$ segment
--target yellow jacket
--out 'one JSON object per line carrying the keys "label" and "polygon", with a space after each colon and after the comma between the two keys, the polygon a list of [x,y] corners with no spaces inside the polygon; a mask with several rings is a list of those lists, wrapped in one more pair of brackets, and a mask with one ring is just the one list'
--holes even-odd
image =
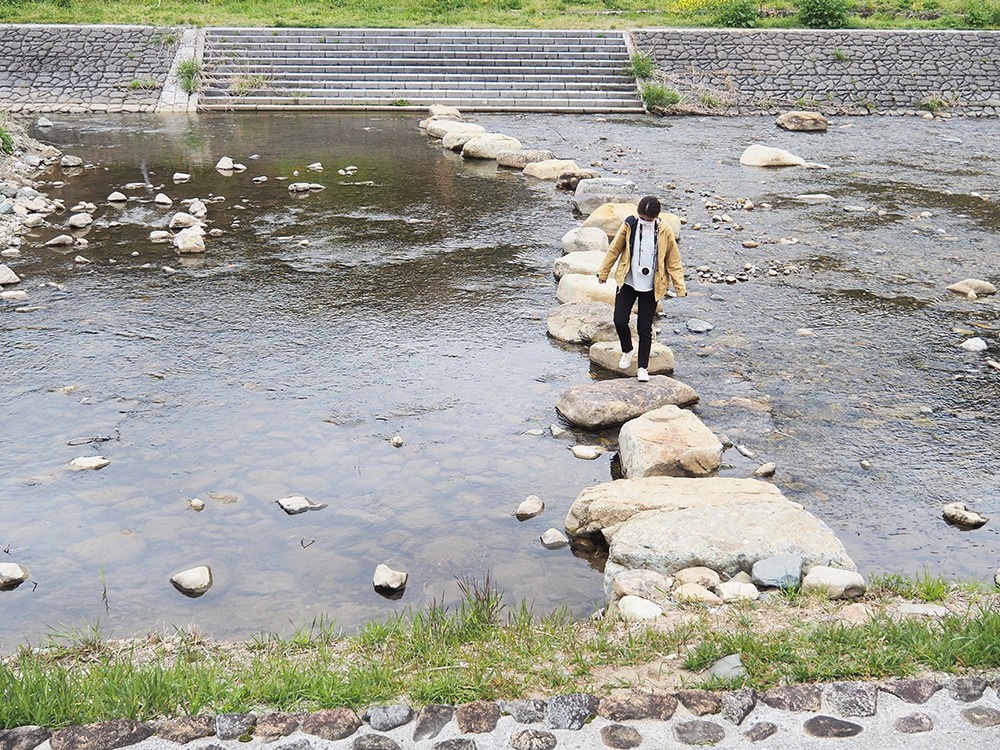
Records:
{"label": "yellow jacket", "polygon": [[[678,297],[686,297],[686,289],[679,249],[672,230],[665,221],[659,220],[657,243],[657,262],[654,271],[654,298],[658,301],[664,297],[668,288],[668,276]],[[619,289],[623,286],[630,267],[631,230],[627,222],[623,222],[612,241],[597,274],[599,281],[606,281],[616,260],[619,260],[614,278]]]}

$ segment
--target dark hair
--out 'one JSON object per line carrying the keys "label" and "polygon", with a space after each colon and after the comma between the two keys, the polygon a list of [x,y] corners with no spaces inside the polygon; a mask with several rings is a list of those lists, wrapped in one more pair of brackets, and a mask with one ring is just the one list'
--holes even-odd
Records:
{"label": "dark hair", "polygon": [[661,205],[658,199],[654,196],[645,196],[639,201],[637,209],[638,214],[655,218],[658,216],[661,210]]}

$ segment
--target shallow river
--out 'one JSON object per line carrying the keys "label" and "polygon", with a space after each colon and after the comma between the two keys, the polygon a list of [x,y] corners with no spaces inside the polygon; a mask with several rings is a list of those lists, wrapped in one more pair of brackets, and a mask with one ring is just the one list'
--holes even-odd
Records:
{"label": "shallow river", "polygon": [[[611,478],[611,452],[593,463],[572,458],[570,444],[595,442],[589,434],[550,435],[558,394],[593,377],[584,349],[548,340],[544,316],[556,304],[551,269],[562,235],[576,224],[565,194],[492,164],[466,163],[417,132],[413,116],[280,114],[276,115],[63,118],[39,137],[98,165],[46,189],[53,197],[100,204],[86,250],[61,253],[40,244],[59,232],[49,226],[29,235],[14,266],[38,311],[16,314],[14,302],[0,306],[3,365],[0,385],[0,539],[6,558],[30,568],[30,582],[0,595],[0,648],[95,624],[116,637],[193,625],[221,639],[289,629],[323,615],[348,629],[387,613],[457,598],[456,578],[490,575],[510,600],[587,615],[601,602],[601,561],[569,549],[546,551],[537,538],[548,527],[558,527],[580,489]],[[681,243],[691,296],[667,303],[659,337],[676,351],[678,377],[700,392],[697,412],[709,427],[756,456],[726,451],[724,475],[747,476],[762,460],[777,462],[776,484],[835,529],[864,574],[893,571],[988,579],[1000,561],[1000,519],[969,533],[942,522],[940,506],[960,499],[991,517],[1000,514],[1000,373],[986,365],[1000,346],[1000,305],[994,297],[970,302],[943,289],[966,276],[1000,282],[1000,122],[842,119],[823,135],[779,133],[769,119],[674,119],[483,115],[478,122],[580,162],[621,170],[687,220]],[[195,261],[146,240],[176,209],[157,207],[143,187],[123,209],[103,203],[111,190],[146,180],[173,198],[225,196],[208,207],[211,226],[224,230]],[[830,170],[741,168],[738,155],[752,141],[785,147]],[[203,562],[212,566],[215,586],[202,598],[186,599],[168,584],[171,574]],[[403,599],[391,602],[372,591],[371,572],[381,562],[412,574]],[[700,283],[695,267],[740,273],[748,263],[762,271],[735,285]],[[325,510],[288,517],[273,501],[294,493],[330,504]],[[542,516],[519,524],[512,511],[530,493],[547,502]],[[70,459],[99,452],[113,461],[101,471],[70,472]],[[278,176],[321,183],[328,189],[294,199]],[[213,169],[224,154],[250,167],[228,178]],[[970,354],[957,346],[972,335],[985,337],[992,350]],[[683,327],[691,316],[711,321],[715,330],[695,336]],[[811,206],[790,200],[802,193],[828,193],[833,201]],[[190,172],[191,182],[173,185],[174,171]],[[200,514],[186,506],[196,496],[207,504]],[[729,205],[748,197],[752,212]]]}

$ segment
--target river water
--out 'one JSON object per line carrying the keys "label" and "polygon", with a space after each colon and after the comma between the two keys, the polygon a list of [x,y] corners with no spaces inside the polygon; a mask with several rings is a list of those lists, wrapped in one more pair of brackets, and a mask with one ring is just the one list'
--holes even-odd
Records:
{"label": "river water", "polygon": [[[583,432],[553,438],[554,402],[565,388],[594,378],[584,349],[548,340],[544,317],[556,303],[551,268],[563,234],[577,224],[564,193],[489,163],[468,163],[419,133],[410,115],[262,114],[258,115],[64,117],[39,137],[96,165],[77,174],[49,173],[51,196],[99,203],[86,249],[62,253],[40,245],[59,231],[49,226],[29,234],[14,265],[31,301],[0,306],[3,365],[0,386],[0,526],[6,559],[29,567],[31,581],[0,595],[0,648],[94,625],[117,637],[192,625],[220,639],[286,630],[323,616],[348,629],[388,613],[457,599],[457,578],[491,576],[512,603],[524,598],[542,612],[561,605],[584,617],[601,602],[601,560],[579,549],[544,550],[537,537],[561,522],[580,489],[611,477],[611,453],[594,462],[576,460],[567,447],[596,440]],[[970,302],[943,289],[966,276],[998,281],[996,250],[1000,229],[1000,125],[996,121],[865,118],[837,121],[826,135],[783,133],[765,118],[673,119],[482,115],[478,122],[565,157],[625,174],[689,222],[681,236],[691,295],[667,303],[659,337],[676,351],[678,377],[699,391],[702,421],[755,457],[727,450],[723,475],[746,476],[763,460],[777,462],[776,485],[835,529],[864,574],[892,571],[988,579],[1000,561],[997,521],[967,533],[942,522],[941,505],[962,500],[989,516],[1000,514],[999,373],[986,364],[1000,346],[1000,305],[994,297]],[[123,209],[103,202],[111,190],[146,180],[174,199],[225,197],[208,205],[213,236],[204,257],[182,259],[146,238],[176,211],[152,204],[153,190],[133,188]],[[782,146],[831,169],[760,170],[738,165],[739,154],[752,141]],[[170,587],[170,575],[198,564],[212,565],[214,588],[190,600]],[[383,562],[412,576],[401,600],[383,599],[370,586],[373,569]],[[289,517],[273,501],[295,493],[330,507]],[[711,284],[694,278],[699,265],[732,274],[756,268],[745,283]],[[547,510],[538,518],[518,523],[512,512],[528,493],[542,496]],[[71,472],[69,460],[99,452],[113,462],[101,471]],[[327,189],[295,199],[279,176],[324,184]],[[223,154],[249,166],[248,172],[225,177],[213,168]],[[973,354],[957,347],[973,334],[985,338],[992,350]],[[694,316],[715,324],[711,333],[692,334],[683,323]],[[827,193],[832,201],[812,206],[791,200],[802,193]],[[174,171],[190,172],[191,182],[174,185]],[[207,504],[199,514],[186,506],[196,496]],[[614,431],[595,437],[613,445]]]}

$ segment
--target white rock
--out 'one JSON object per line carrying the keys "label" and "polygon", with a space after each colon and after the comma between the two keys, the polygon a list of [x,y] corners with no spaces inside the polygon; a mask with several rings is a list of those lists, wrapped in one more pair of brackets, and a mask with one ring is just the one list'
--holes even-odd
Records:
{"label": "white rock", "polygon": [[170,220],[169,225],[171,229],[185,228],[199,226],[203,223],[188,212],[176,212]]}
{"label": "white rock", "polygon": [[700,603],[712,606],[717,606],[723,603],[722,599],[707,589],[695,583],[688,583],[677,587],[673,593],[674,599],[680,602],[695,603]]}
{"label": "white rock", "polygon": [[0,263],[0,286],[16,284],[20,282],[20,279],[14,271],[6,265]]}
{"label": "white rock", "polygon": [[474,137],[465,143],[462,149],[463,158],[488,159],[495,159],[497,152],[505,150],[520,150],[523,144],[515,138],[499,133],[484,133]]}
{"label": "white rock", "polygon": [[191,597],[201,596],[211,588],[213,580],[210,566],[199,566],[178,573],[170,578],[170,583],[180,592]]}
{"label": "white rock", "polygon": [[662,608],[656,603],[640,597],[632,595],[626,595],[617,602],[617,607],[619,615],[623,620],[630,622],[637,622],[654,620],[663,614]]}
{"label": "white rock", "polygon": [[93,262],[89,259],[80,255],[76,255],[73,262],[80,264],[88,264]]}
{"label": "white rock", "polygon": [[601,302],[613,307],[616,293],[616,286],[613,280],[601,284],[595,275],[570,273],[562,276],[559,280],[556,292],[556,298],[561,304],[593,302]]}
{"label": "white rock", "polygon": [[702,566],[694,566],[679,570],[674,575],[675,584],[681,585],[692,583],[696,584],[706,589],[712,589],[719,585],[721,581],[719,574],[715,571],[709,568]]}
{"label": "white rock", "polygon": [[75,239],[74,246],[81,248],[85,248],[89,246],[89,241],[83,237]]}
{"label": "white rock", "polygon": [[428,123],[426,130],[428,135],[435,138],[442,139],[447,133],[457,131],[477,133],[485,133],[485,129],[481,126],[470,123],[446,119],[440,119]]}
{"label": "white rock", "polygon": [[978,528],[984,525],[988,522],[988,518],[977,512],[968,508],[964,503],[958,502],[945,505],[942,511],[944,520],[955,525],[968,528]]}
{"label": "white rock", "polygon": [[627,478],[658,476],[676,476],[707,477],[718,473],[724,446],[711,430],[691,411],[669,404],[650,411],[625,423],[619,431],[619,448],[623,475]]}
{"label": "white rock", "polygon": [[803,194],[795,196],[793,200],[811,205],[819,204],[834,201],[834,197],[827,194],[819,193],[817,194]]}
{"label": "white rock", "polygon": [[315,162],[306,166],[307,169],[314,171],[323,171],[323,166],[321,162]]}
{"label": "white rock", "polygon": [[580,274],[592,276],[596,276],[606,254],[600,251],[590,251],[588,252],[574,252],[557,258],[553,263],[553,275],[557,280],[570,273]]}
{"label": "white rock", "polygon": [[609,238],[601,227],[589,226],[591,227],[577,227],[565,233],[561,241],[564,255],[579,252],[598,252],[603,255],[609,247]]}
{"label": "white rock", "polygon": [[516,517],[520,519],[526,519],[534,517],[540,514],[544,509],[544,502],[537,495],[529,495],[519,505],[515,512]]}
{"label": "white rock", "polygon": [[184,229],[174,236],[173,243],[177,250],[181,254],[195,254],[204,253],[206,249],[204,240],[203,231],[200,227],[190,227]]}
{"label": "white rock", "polygon": [[598,458],[602,455],[603,451],[599,446],[587,445],[574,445],[571,449],[574,456],[579,459],[586,460],[594,460]]}
{"label": "white rock", "polygon": [[574,160],[551,159],[527,164],[523,170],[523,175],[542,180],[554,181],[559,178],[562,174],[572,172],[577,172],[581,170]]}
{"label": "white rock", "polygon": [[225,156],[220,158],[220,159],[215,166],[215,169],[222,172],[230,171],[234,171],[235,165],[232,159],[227,156]]}
{"label": "white rock", "polygon": [[21,290],[11,291],[0,292],[0,300],[11,301],[21,301],[28,298],[28,292]]}
{"label": "white rock", "polygon": [[753,144],[744,151],[740,158],[740,163],[747,166],[770,167],[795,166],[802,166],[806,163],[804,159],[780,148],[769,147],[758,144]]}
{"label": "white rock", "polygon": [[843,570],[824,566],[812,566],[803,579],[801,587],[803,592],[810,592],[814,591],[824,593],[829,599],[854,599],[863,596],[866,590],[866,584],[864,578],[856,572]]}
{"label": "white rock", "polygon": [[107,202],[112,203],[122,202],[126,202],[128,199],[126,195],[118,191],[113,191],[107,198]]}
{"label": "white rock", "polygon": [[[460,152],[464,149],[466,143],[482,134],[482,129],[476,126],[477,129],[465,128],[449,130],[441,139],[441,143],[444,148],[451,151]],[[499,151],[496,153],[511,153],[504,151]]]}
{"label": "white rock", "polygon": [[402,447],[404,443],[404,438],[400,435],[394,435],[390,440],[390,444],[394,447],[398,448]]}
{"label": "white rock", "polygon": [[758,477],[772,477],[776,472],[776,464],[772,462],[767,462],[757,467],[753,472],[753,476]]}
{"label": "white rock", "polygon": [[150,233],[149,238],[152,243],[163,243],[170,242],[173,236],[171,232],[163,230],[155,230]]}
{"label": "white rock", "polygon": [[158,193],[154,199],[154,203],[159,205],[168,206],[172,205],[173,201],[169,197],[162,193]]}
{"label": "white rock", "polygon": [[995,286],[989,282],[973,278],[969,278],[955,283],[948,286],[947,289],[956,293],[964,295],[971,293],[977,296],[984,296],[996,294],[997,290]]}
{"label": "white rock", "polygon": [[189,181],[191,179],[191,175],[187,173],[175,172],[172,177],[172,180],[176,183],[181,183]]}
{"label": "white rock", "polygon": [[247,169],[246,165],[239,163],[234,163],[233,166],[234,171],[238,172],[242,172],[247,170]]}
{"label": "white rock", "polygon": [[188,501],[187,505],[190,509],[197,512],[201,512],[206,507],[204,502],[199,498],[193,498]]}
{"label": "white rock", "polygon": [[613,598],[618,599],[631,594],[652,601],[659,601],[665,599],[673,585],[674,580],[654,571],[637,569],[623,571],[614,578],[612,584],[612,590]]}
{"label": "white rock", "polygon": [[102,456],[87,456],[85,457],[79,457],[74,459],[69,463],[69,467],[74,470],[98,470],[105,467],[111,463],[108,459]]}
{"label": "white rock", "polygon": [[16,563],[2,562],[0,565],[0,590],[3,590],[15,588],[26,580],[27,580],[30,574],[26,568]]}
{"label": "white rock", "polygon": [[382,589],[396,591],[405,588],[408,578],[408,573],[393,570],[384,564],[379,564],[376,568],[373,579],[373,584],[376,589]]}
{"label": "white rock", "polygon": [[605,203],[594,210],[582,224],[583,228],[595,227],[601,229],[609,238],[613,238],[626,218],[635,215],[637,208],[637,204],[633,202],[618,202],[614,203]]}
{"label": "white rock", "polygon": [[53,127],[53,122],[47,118],[43,116],[37,120],[36,126],[40,128],[46,128]]}
{"label": "white rock", "polygon": [[88,213],[79,213],[71,216],[68,221],[68,225],[72,228],[83,228],[89,226],[93,221],[93,217]]}
{"label": "white rock", "polygon": [[561,531],[554,528],[550,528],[543,533],[540,538],[542,545],[548,549],[555,549],[568,546],[570,542],[566,535]]}
{"label": "white rock", "polygon": [[942,605],[932,604],[916,604],[911,603],[900,605],[898,609],[899,614],[905,616],[913,616],[941,618],[946,617],[949,613],[948,609]]}
{"label": "white rock", "polygon": [[254,177],[251,181],[256,184],[261,184],[268,181],[268,177],[261,175],[263,176]]}
{"label": "white rock", "polygon": [[74,155],[64,155],[60,161],[60,165],[65,168],[73,168],[83,166],[83,162],[82,158]]}
{"label": "white rock", "polygon": [[208,212],[205,203],[199,199],[195,199],[189,204],[187,211],[190,215],[200,220],[205,218]]}
{"label": "white rock", "polygon": [[44,216],[40,214],[37,213],[28,215],[22,222],[23,226],[30,229],[40,227],[44,222]]}
{"label": "white rock", "polygon": [[966,340],[959,346],[964,350],[971,352],[981,352],[988,349],[988,345],[986,341],[980,337],[975,337]]}
{"label": "white rock", "polygon": [[428,112],[431,117],[450,117],[461,118],[462,116],[460,110],[452,106],[436,104],[430,105]]}
{"label": "white rock", "polygon": [[315,510],[320,510],[329,506],[325,503],[315,503],[306,497],[302,496],[289,496],[276,500],[277,504],[289,515],[293,515]]}
{"label": "white rock", "polygon": [[302,182],[294,182],[289,184],[287,188],[289,192],[296,193],[302,193],[310,191],[310,183]]}
{"label": "white rock", "polygon": [[751,601],[759,599],[759,591],[754,584],[731,580],[726,582],[718,584],[715,588],[716,593],[724,603],[741,600],[749,600]]}

